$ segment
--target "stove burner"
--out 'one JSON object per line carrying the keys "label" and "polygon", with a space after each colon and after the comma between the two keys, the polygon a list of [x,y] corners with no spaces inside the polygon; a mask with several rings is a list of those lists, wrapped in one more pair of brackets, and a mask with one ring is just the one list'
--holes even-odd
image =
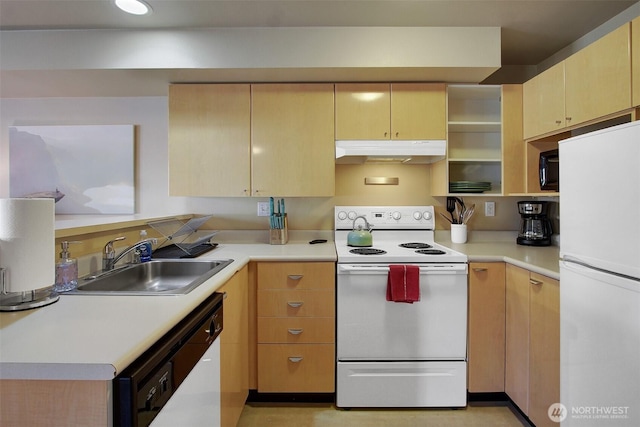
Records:
{"label": "stove burner", "polygon": [[352,249],[348,252],[355,254],[364,255],[379,255],[386,254],[386,251],[380,249],[370,248],[358,248],[354,249]]}
{"label": "stove burner", "polygon": [[447,253],[443,251],[438,249],[422,249],[424,250],[419,250],[415,251],[416,253],[428,255],[442,255]]}
{"label": "stove burner", "polygon": [[410,243],[403,243],[399,245],[399,246],[403,248],[416,249],[424,249],[431,248],[432,246],[426,243],[412,242]]}

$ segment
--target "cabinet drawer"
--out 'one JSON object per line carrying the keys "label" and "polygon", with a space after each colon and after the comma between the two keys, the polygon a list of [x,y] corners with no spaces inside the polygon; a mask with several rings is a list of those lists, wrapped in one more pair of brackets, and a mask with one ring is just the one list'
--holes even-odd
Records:
{"label": "cabinet drawer", "polygon": [[335,361],[333,344],[258,344],[258,392],[334,392]]}
{"label": "cabinet drawer", "polygon": [[334,291],[333,290],[259,290],[257,298],[257,317],[335,317],[335,306]]}
{"label": "cabinet drawer", "polygon": [[258,263],[257,276],[258,289],[309,289],[313,288],[332,289],[335,287],[335,264],[326,262],[308,263],[289,262],[285,263]]}
{"label": "cabinet drawer", "polygon": [[259,343],[335,343],[335,323],[334,318],[285,318],[265,317],[258,319],[258,323],[257,334]]}

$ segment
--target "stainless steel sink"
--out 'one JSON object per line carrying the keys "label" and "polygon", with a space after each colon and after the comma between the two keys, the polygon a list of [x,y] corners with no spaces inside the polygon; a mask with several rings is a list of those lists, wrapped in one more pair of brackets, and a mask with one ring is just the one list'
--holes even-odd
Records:
{"label": "stainless steel sink", "polygon": [[190,259],[168,260],[162,259],[138,264],[134,264],[110,271],[84,277],[78,280],[78,289],[62,294],[65,295],[185,295],[200,285],[230,264],[234,260],[198,260]]}

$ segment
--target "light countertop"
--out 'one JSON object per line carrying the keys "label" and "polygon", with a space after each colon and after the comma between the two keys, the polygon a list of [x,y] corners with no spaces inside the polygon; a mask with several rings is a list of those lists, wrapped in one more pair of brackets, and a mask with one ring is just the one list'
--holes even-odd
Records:
{"label": "light countertop", "polygon": [[[268,245],[268,232],[252,231],[236,233],[221,233],[213,240],[220,244],[216,249],[202,256],[203,259],[234,259],[233,263],[187,295],[171,296],[94,296],[62,295],[56,303],[42,308],[12,313],[0,313],[0,379],[111,380],[237,272],[251,261],[313,261],[336,262],[336,254],[331,232],[293,232],[287,245]],[[448,241],[448,233],[436,233],[436,242],[467,254],[470,262],[507,262],[558,279],[558,247],[536,248],[515,245],[515,240],[505,236],[471,234],[467,244],[454,244]],[[328,238],[328,243],[309,245],[309,241],[318,238]]]}
{"label": "light countertop", "polygon": [[168,296],[97,296],[61,295],[59,301],[47,306],[33,310],[0,313],[0,379],[111,380],[126,367],[250,261],[336,261],[334,243],[310,245],[307,241],[290,241],[285,245],[272,245],[261,243],[220,244],[216,249],[202,256],[202,259],[233,259],[234,262],[203,284],[186,295]]}
{"label": "light countertop", "polygon": [[436,237],[437,242],[450,248],[466,254],[469,262],[498,262],[503,261],[555,279],[559,281],[559,248],[555,246],[541,247],[516,245],[517,232],[471,232],[466,244],[457,244],[450,241],[448,232],[437,232]]}

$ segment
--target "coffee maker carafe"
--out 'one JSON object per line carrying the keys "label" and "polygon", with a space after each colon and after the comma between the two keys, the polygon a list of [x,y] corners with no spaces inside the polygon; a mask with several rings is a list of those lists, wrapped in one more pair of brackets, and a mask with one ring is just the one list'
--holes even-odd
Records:
{"label": "coffee maker carafe", "polygon": [[518,210],[521,216],[520,227],[519,233],[517,239],[517,244],[532,246],[547,246],[551,245],[551,240],[552,230],[551,223],[547,215],[548,203],[543,201],[520,201],[518,204]]}

